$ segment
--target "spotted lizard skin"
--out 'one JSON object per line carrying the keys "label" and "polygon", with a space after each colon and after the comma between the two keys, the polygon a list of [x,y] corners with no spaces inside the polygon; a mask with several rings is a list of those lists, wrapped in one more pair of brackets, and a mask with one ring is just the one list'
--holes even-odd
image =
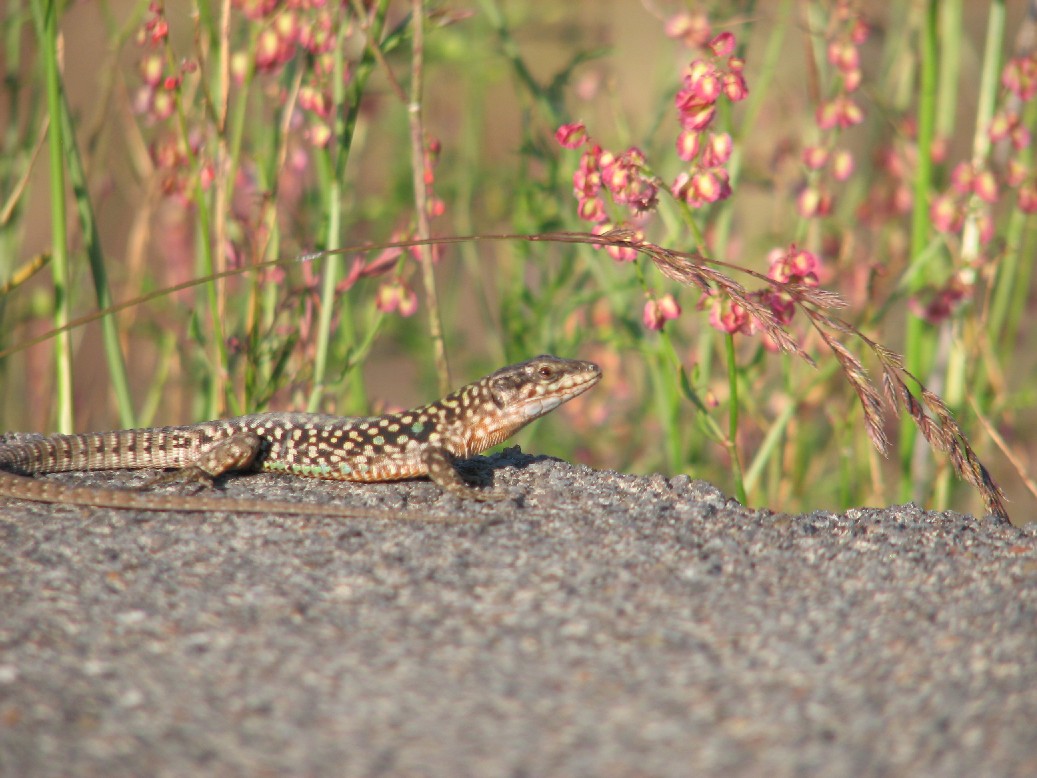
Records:
{"label": "spotted lizard skin", "polygon": [[435,402],[411,410],[374,417],[346,417],[301,413],[262,413],[183,426],[52,436],[24,443],[0,445],[0,496],[36,501],[153,510],[255,512],[384,517],[384,512],[330,505],[234,499],[207,495],[170,495],[122,490],[79,487],[26,476],[69,471],[147,468],[174,468],[152,481],[210,481],[231,471],[265,471],[332,480],[375,482],[429,476],[446,491],[464,498],[487,500],[506,498],[501,492],[473,488],[464,482],[453,463],[480,453],[512,436],[527,424],[593,387],[601,378],[600,368],[593,363],[544,355],[499,370]]}

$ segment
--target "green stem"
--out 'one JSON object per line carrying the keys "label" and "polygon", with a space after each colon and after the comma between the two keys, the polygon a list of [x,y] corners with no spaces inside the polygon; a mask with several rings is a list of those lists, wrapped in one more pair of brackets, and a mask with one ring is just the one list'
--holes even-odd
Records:
{"label": "green stem", "polygon": [[[39,0],[32,0],[31,8],[44,59],[47,104],[50,120],[48,133],[52,235],[52,260],[50,264],[54,291],[53,319],[56,330],[64,327],[70,319],[69,261],[67,243],[64,164],[65,153],[64,124],[61,119],[61,85],[57,47],[57,28],[58,0]],[[71,433],[74,428],[72,400],[73,396],[71,334],[64,330],[54,341],[56,406],[56,428],[58,432]]]}
{"label": "green stem", "polygon": [[[1022,315],[1030,294],[1030,276],[1033,268],[1032,253],[1027,248],[1033,237],[1032,224],[1035,219],[1016,208],[1011,213],[1005,233],[1005,254],[998,268],[987,325],[987,331],[992,344],[1006,362],[1015,358]],[[1022,111],[1022,124],[1032,132],[1037,128],[1037,103],[1030,101]],[[1033,157],[1032,145],[1017,151],[1017,161],[1027,170],[1032,165]]]}
{"label": "green stem", "polygon": [[[411,88],[409,97],[408,112],[411,152],[412,178],[418,237],[423,240],[431,237],[431,227],[428,208],[429,186],[425,179],[425,138],[421,112],[424,65],[424,0],[412,0],[412,12],[411,16],[412,34]],[[421,275],[426,301],[430,339],[436,363],[440,392],[445,396],[451,389],[450,371],[446,351],[438,293],[434,272],[433,249],[428,244],[420,247],[421,259]]]}
{"label": "green stem", "polygon": [[739,415],[737,363],[733,333],[727,333],[725,338],[726,356],[728,367],[729,397],[729,424],[727,442],[731,463],[736,499],[743,504],[747,504],[747,500],[743,475],[737,444],[737,439]]}
{"label": "green stem", "polygon": [[[325,249],[332,250],[341,247],[343,217],[342,184],[359,113],[359,104],[367,81],[375,62],[371,47],[367,47],[352,77],[347,94],[345,76],[344,47],[347,24],[339,24],[339,41],[336,47],[334,66],[333,102],[335,125],[331,141],[333,156],[327,188],[326,204],[328,215]],[[352,315],[345,295],[340,301],[336,291],[342,260],[340,255],[334,254],[326,257],[321,287],[321,306],[317,329],[312,390],[306,406],[313,412],[320,406],[326,382],[332,332],[331,325],[336,305],[341,301],[340,338],[351,345],[357,341],[352,326]],[[372,21],[368,35],[374,46],[381,38],[389,0],[380,0]]]}
{"label": "green stem", "polygon": [[[991,143],[988,131],[995,111],[1001,60],[1001,46],[1005,25],[1005,10],[1003,0],[994,0],[990,9],[977,104],[973,138],[972,163],[977,169],[984,167],[990,155]],[[982,383],[981,371],[974,371],[978,356],[960,336],[951,339],[944,399],[949,408],[960,418],[965,409],[966,385],[970,377],[975,380],[975,387]],[[966,280],[973,281],[981,253],[980,220],[987,208],[975,194],[970,200],[962,235],[960,274],[967,274]],[[935,485],[933,505],[939,510],[948,506],[953,483],[951,470],[945,468],[940,474]],[[944,52],[945,58],[957,59],[961,32],[958,28],[953,35],[944,34],[945,47],[953,46],[953,50]],[[975,396],[984,415],[989,410],[984,406],[981,392]],[[959,329],[961,322],[953,322]],[[953,326],[950,321],[943,326]]]}
{"label": "green stem", "polygon": [[[324,242],[326,249],[336,249],[341,246],[342,232],[342,203],[341,174],[344,167],[344,158],[348,157],[348,147],[345,143],[346,112],[357,108],[347,104],[343,80],[344,66],[343,46],[345,25],[339,25],[339,41],[335,48],[334,63],[333,96],[335,124],[330,152],[332,157],[331,174],[328,184],[326,202],[328,219]],[[321,306],[318,319],[313,386],[307,407],[312,412],[317,410],[321,403],[326,377],[331,338],[331,323],[335,312],[336,296],[335,292],[342,263],[341,255],[332,255],[325,259],[321,285]]]}
{"label": "green stem", "polygon": [[[935,131],[938,51],[937,40],[937,24],[940,0],[928,0],[923,16],[921,35],[921,81],[919,90],[917,160],[913,190],[913,206],[911,230],[911,262],[917,262],[926,249],[930,234],[929,203],[933,172],[931,152]],[[925,380],[934,346],[934,334],[926,331],[926,324],[919,318],[909,314],[907,322],[907,339],[905,353],[907,367],[915,375]],[[917,432],[912,420],[905,418],[901,423],[901,499],[908,500],[916,495],[917,478],[911,467]],[[928,280],[928,274],[918,273],[909,287],[912,293],[919,291]]]}
{"label": "green stem", "polygon": [[[100,241],[100,236],[87,184],[86,173],[72,126],[71,116],[64,91],[61,92],[61,121],[65,136],[69,141],[67,145],[67,159],[69,175],[79,214],[85,247],[91,270],[98,309],[102,310],[112,306],[113,302]],[[121,425],[127,428],[135,427],[137,423],[130,390],[127,372],[119,338],[118,323],[113,315],[106,315],[101,320],[102,340],[106,356],[110,378]]]}

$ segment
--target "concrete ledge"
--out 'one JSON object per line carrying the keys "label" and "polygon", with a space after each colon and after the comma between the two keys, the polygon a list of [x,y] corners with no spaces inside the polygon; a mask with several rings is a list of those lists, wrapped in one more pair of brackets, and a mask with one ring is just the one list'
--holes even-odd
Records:
{"label": "concrete ledge", "polygon": [[[462,505],[422,482],[357,487],[265,475],[227,479],[227,494],[275,499],[321,499],[470,513],[487,520],[473,526],[220,514],[144,513],[0,501],[0,775],[186,775],[191,774],[728,776],[1037,775],[1037,524],[1021,530],[991,519],[927,512],[912,506],[795,516],[745,510],[702,482],[596,471],[511,450],[481,466],[496,484],[525,494],[524,505]],[[127,479],[126,474],[94,474],[92,482]]]}

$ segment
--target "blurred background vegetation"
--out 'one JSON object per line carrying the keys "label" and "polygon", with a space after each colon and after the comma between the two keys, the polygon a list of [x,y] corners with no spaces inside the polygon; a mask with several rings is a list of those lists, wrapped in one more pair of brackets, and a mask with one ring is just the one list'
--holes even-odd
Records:
{"label": "blurred background vegetation", "polygon": [[[819,367],[777,353],[728,298],[668,280],[646,260],[582,244],[481,240],[437,246],[423,261],[419,249],[359,251],[356,246],[419,237],[632,227],[656,243],[735,265],[724,271],[780,308],[765,282],[737,274],[742,267],[777,280],[803,251],[813,264],[795,280],[833,290],[849,303],[839,314],[873,340],[904,353],[909,369],[949,404],[976,451],[1008,494],[1014,521],[1034,515],[1028,466],[1036,452],[1031,303],[1036,200],[1031,144],[1037,74],[1033,2],[786,0],[771,2],[497,2],[198,0],[193,2],[8,0],[0,13],[0,271],[1,299],[0,415],[3,430],[80,430],[177,423],[262,409],[308,409],[356,416],[421,403],[506,363],[545,352],[599,361],[607,376],[599,387],[519,438],[528,449],[631,472],[690,473],[773,510],[836,508],[907,500],[981,513],[982,503],[906,423],[884,419],[894,449],[883,459],[868,441],[858,396],[804,315],[792,316],[787,328]],[[278,259],[289,261],[164,294],[173,285]],[[123,301],[132,303],[113,315],[48,336],[68,322]],[[574,197],[574,174],[590,165],[608,180]],[[875,372],[869,353],[850,335],[842,340]],[[700,142],[717,152],[709,159],[685,145]],[[565,128],[588,135],[587,143],[567,142]],[[623,199],[634,181],[644,201]]]}

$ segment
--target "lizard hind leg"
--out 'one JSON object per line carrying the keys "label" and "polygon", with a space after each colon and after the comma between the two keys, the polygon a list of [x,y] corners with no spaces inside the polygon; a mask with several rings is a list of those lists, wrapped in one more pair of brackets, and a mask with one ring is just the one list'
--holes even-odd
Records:
{"label": "lizard hind leg", "polygon": [[140,488],[148,488],[158,485],[172,483],[193,484],[198,488],[212,487],[215,479],[226,473],[250,469],[262,450],[263,440],[257,435],[250,432],[240,432],[213,444],[201,453],[195,461],[176,469],[160,473],[144,482]]}

